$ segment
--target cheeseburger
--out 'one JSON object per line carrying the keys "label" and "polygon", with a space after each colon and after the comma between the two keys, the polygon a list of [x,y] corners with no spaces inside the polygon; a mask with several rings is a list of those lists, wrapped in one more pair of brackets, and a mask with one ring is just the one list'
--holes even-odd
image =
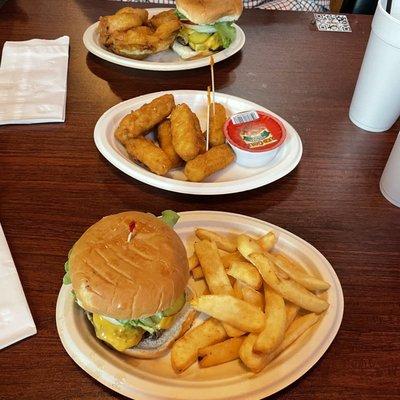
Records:
{"label": "cheeseburger", "polygon": [[176,52],[185,59],[207,56],[219,50],[229,47],[236,37],[236,29],[232,25],[240,16],[243,10],[243,0],[176,0],[176,13],[182,23],[182,27],[177,36],[172,48]]}
{"label": "cheeseburger", "polygon": [[179,217],[173,211],[165,211],[161,219],[146,213],[131,211],[105,217],[90,227],[73,246],[69,254],[66,268],[65,284],[71,283],[76,302],[87,315],[94,328],[97,338],[103,341],[116,350],[138,358],[155,358],[161,356],[167,348],[190,327],[195,315],[193,310],[188,307],[186,289],[189,277],[189,271],[185,247],[172,227]]}

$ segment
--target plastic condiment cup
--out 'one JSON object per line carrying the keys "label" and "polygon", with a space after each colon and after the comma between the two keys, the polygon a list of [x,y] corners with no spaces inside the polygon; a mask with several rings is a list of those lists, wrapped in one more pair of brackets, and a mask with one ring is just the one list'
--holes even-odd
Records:
{"label": "plastic condiment cup", "polygon": [[282,123],[275,117],[262,111],[251,110],[233,115],[225,122],[224,129],[225,137],[235,153],[237,164],[247,167],[254,168],[260,167],[269,163],[276,155],[280,147],[286,139],[286,130]]}

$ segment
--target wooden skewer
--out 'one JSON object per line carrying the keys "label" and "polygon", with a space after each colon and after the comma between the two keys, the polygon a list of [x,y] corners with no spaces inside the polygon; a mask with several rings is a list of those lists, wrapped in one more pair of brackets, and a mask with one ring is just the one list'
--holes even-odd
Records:
{"label": "wooden skewer", "polygon": [[210,150],[209,149],[209,142],[210,124],[210,111],[211,101],[210,90],[210,86],[208,86],[207,89],[207,116],[206,135],[206,151]]}
{"label": "wooden skewer", "polygon": [[210,57],[211,79],[212,97],[213,112],[213,116],[215,116],[215,102],[214,98],[215,94],[215,89],[214,70],[214,59],[212,55]]}

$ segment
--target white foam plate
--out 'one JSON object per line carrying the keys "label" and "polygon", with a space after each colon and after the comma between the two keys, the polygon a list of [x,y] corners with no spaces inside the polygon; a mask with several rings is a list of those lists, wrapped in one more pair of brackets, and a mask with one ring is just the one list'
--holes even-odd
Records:
{"label": "white foam plate", "polygon": [[[286,252],[289,256],[303,264],[309,272],[327,281],[331,286],[326,295],[330,306],[316,325],[311,328],[256,376],[244,368],[238,360],[210,368],[200,369],[196,363],[180,375],[175,374],[171,366],[169,353],[161,359],[149,360],[142,360],[123,355],[112,350],[95,338],[93,330],[84,313],[74,302],[70,285],[61,288],[58,298],[56,310],[57,329],[63,345],[70,357],[83,369],[94,378],[111,389],[128,397],[140,400],[156,399],[161,400],[217,400],[262,399],[288,386],[308,371],[322,356],[328,348],[339,330],[344,308],[342,289],[334,269],[324,256],[310,244],[284,229],[260,220],[237,214],[207,211],[181,212],[181,218],[174,228],[187,247],[189,255],[193,252],[194,231],[195,227],[204,227],[225,234],[244,233],[258,236],[272,229],[278,236],[277,250]],[[313,374],[319,374],[317,368]]]}
{"label": "white foam plate", "polygon": [[[135,60],[115,54],[109,51],[99,43],[97,29],[99,22],[96,22],[87,28],[83,36],[83,42],[88,51],[97,56],[105,60],[116,64],[138,69],[158,71],[172,71],[193,69],[209,65],[209,57],[192,60],[182,60],[178,54],[171,50],[164,51],[150,56],[143,60]],[[242,29],[238,25],[233,24],[236,30],[236,38],[228,48],[218,52],[213,55],[214,61],[217,62],[224,60],[241,50],[245,42],[245,35]],[[148,10],[149,14],[149,18],[162,11],[168,10],[168,8],[153,8]]]}
{"label": "white foam plate", "polygon": [[256,188],[271,183],[284,176],[294,169],[301,159],[302,153],[302,142],[297,132],[289,123],[274,113],[259,105],[241,98],[221,93],[215,93],[215,101],[223,104],[230,115],[236,113],[253,109],[264,111],[275,116],[282,122],[286,129],[287,137],[284,143],[279,149],[275,157],[267,164],[258,168],[249,168],[243,167],[234,162],[226,168],[210,176],[203,182],[187,182],[182,168],[172,170],[164,177],[156,175],[144,167],[131,160],[123,145],[115,138],[114,133],[120,121],[125,115],[158,97],[166,93],[174,94],[176,104],[187,103],[199,118],[203,132],[206,128],[207,105],[207,92],[190,90],[176,90],[171,91],[153,93],[134,98],[120,103],[106,111],[100,118],[95,126],[94,135],[95,144],[104,157],[117,168],[133,178],[150,185],[166,190],[182,193],[201,195],[214,195],[241,192]]}

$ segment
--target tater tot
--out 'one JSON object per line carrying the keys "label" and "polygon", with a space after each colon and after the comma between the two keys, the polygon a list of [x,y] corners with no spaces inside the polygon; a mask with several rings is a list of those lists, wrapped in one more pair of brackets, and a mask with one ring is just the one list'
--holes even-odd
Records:
{"label": "tater tot", "polygon": [[211,147],[220,145],[225,143],[225,137],[223,132],[223,128],[224,124],[227,119],[227,114],[225,109],[223,105],[219,103],[215,103],[215,115],[213,109],[213,105],[211,105],[210,110],[210,123],[209,142]]}
{"label": "tater tot", "polygon": [[201,132],[199,122],[197,117],[186,104],[178,104],[173,110],[170,117],[171,125],[172,141],[176,152],[183,160],[188,161],[194,159],[200,152],[202,148],[202,141],[204,138]]}
{"label": "tater tot", "polygon": [[184,170],[184,173],[188,180],[194,182],[199,182],[203,180],[207,177],[215,172],[224,168],[232,162],[233,162],[235,158],[234,154],[229,145],[225,144],[213,147],[205,153],[198,156],[194,159],[188,162],[187,163]]}
{"label": "tater tot", "polygon": [[151,140],[140,137],[135,139],[131,139],[126,142],[126,149],[129,155],[134,159],[139,161],[145,165],[151,171],[158,175],[164,175],[168,172],[171,167],[171,162],[169,158],[164,151],[151,141]]}
{"label": "tater tot", "polygon": [[129,140],[149,133],[154,127],[168,117],[175,105],[174,98],[172,94],[166,94],[153,100],[149,103],[144,105],[137,110],[133,111],[122,119],[115,133],[115,135],[120,142],[124,144]]}
{"label": "tater tot", "polygon": [[157,135],[159,144],[161,149],[166,153],[169,158],[171,162],[171,168],[174,168],[182,164],[182,160],[176,152],[174,148],[172,143],[171,124],[170,120],[166,120],[158,125],[157,130]]}

